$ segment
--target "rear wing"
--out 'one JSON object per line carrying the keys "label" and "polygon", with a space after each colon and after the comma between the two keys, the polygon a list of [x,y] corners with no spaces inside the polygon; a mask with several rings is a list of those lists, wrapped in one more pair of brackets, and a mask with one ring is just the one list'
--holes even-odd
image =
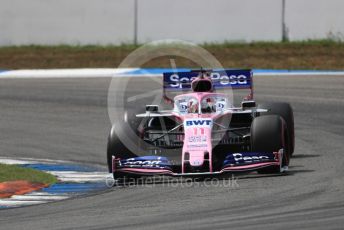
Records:
{"label": "rear wing", "polygon": [[[212,81],[214,90],[219,89],[234,89],[232,90],[241,89],[249,89],[250,91],[249,95],[244,100],[253,100],[253,86],[252,71],[249,69],[229,69],[227,70],[206,70],[209,74]],[[191,82],[198,76],[200,72],[204,72],[204,70],[193,70],[188,72],[169,72],[163,73],[163,93],[164,99],[168,102],[173,103],[173,100],[167,96],[167,91],[176,91],[191,90]]]}

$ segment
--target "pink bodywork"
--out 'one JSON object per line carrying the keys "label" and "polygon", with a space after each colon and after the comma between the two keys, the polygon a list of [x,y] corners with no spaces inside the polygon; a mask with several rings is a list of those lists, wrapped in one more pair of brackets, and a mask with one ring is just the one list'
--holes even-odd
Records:
{"label": "pink bodywork", "polygon": [[[184,173],[184,169],[185,155],[187,152],[189,155],[189,161],[191,166],[202,166],[205,161],[209,161],[209,171],[213,173],[212,164],[212,131],[213,121],[219,117],[230,112],[220,113],[193,113],[181,114],[174,111],[173,115],[180,119],[184,124],[184,143],[182,151],[182,173]],[[180,97],[184,97],[189,96],[197,99],[199,103],[198,111],[200,111],[200,103],[204,97],[213,96],[226,96],[223,94],[204,92],[199,93],[192,93],[180,95],[175,97],[176,100]],[[203,124],[195,125],[197,124],[187,125],[187,121],[191,123],[194,121],[203,121]],[[209,158],[205,159],[204,157],[207,152]],[[196,137],[202,137],[197,140],[193,139]]]}

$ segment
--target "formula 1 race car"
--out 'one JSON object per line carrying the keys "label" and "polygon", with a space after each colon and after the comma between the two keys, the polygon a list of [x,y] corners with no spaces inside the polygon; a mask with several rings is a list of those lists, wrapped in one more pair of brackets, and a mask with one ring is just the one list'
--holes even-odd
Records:
{"label": "formula 1 race car", "polygon": [[[294,151],[294,124],[293,111],[289,103],[269,103],[257,105],[253,98],[253,80],[251,70],[229,70],[195,70],[188,72],[163,73],[163,96],[166,102],[174,106],[172,110],[160,110],[158,105],[146,105],[146,111],[128,119],[136,124],[137,138],[138,145],[146,145],[138,152],[134,152],[127,147],[114,127],[112,127],[108,140],[107,153],[107,160],[110,173],[113,173],[115,179],[145,175],[196,176],[253,171],[260,173],[280,173],[287,170],[290,158]],[[225,93],[220,93],[216,91],[245,89],[250,92],[242,101],[240,106],[235,107]],[[181,93],[171,98],[167,94],[172,91],[177,92],[191,91],[188,93]]]}

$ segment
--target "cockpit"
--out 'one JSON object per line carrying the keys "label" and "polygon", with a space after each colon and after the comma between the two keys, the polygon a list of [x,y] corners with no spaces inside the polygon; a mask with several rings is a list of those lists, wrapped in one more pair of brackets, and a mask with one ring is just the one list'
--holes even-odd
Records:
{"label": "cockpit", "polygon": [[216,113],[220,113],[227,109],[227,99],[223,96],[215,94],[209,94],[202,97],[198,97],[189,95],[178,96],[175,98],[174,107],[174,111],[179,113],[182,114],[199,114]]}

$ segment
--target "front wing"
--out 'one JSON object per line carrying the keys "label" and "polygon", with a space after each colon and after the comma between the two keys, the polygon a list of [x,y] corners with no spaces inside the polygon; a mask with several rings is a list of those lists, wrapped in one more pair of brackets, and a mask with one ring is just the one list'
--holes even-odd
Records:
{"label": "front wing", "polygon": [[218,171],[181,173],[178,169],[177,171],[175,166],[168,158],[161,156],[146,156],[124,159],[119,159],[114,156],[112,160],[113,172],[120,172],[132,174],[151,175],[158,175],[181,176],[213,175],[227,173],[247,172],[269,167],[280,167],[280,173],[285,169],[282,167],[283,149],[278,150],[280,151],[270,153],[254,152],[246,152],[228,153],[225,158],[220,169]]}

